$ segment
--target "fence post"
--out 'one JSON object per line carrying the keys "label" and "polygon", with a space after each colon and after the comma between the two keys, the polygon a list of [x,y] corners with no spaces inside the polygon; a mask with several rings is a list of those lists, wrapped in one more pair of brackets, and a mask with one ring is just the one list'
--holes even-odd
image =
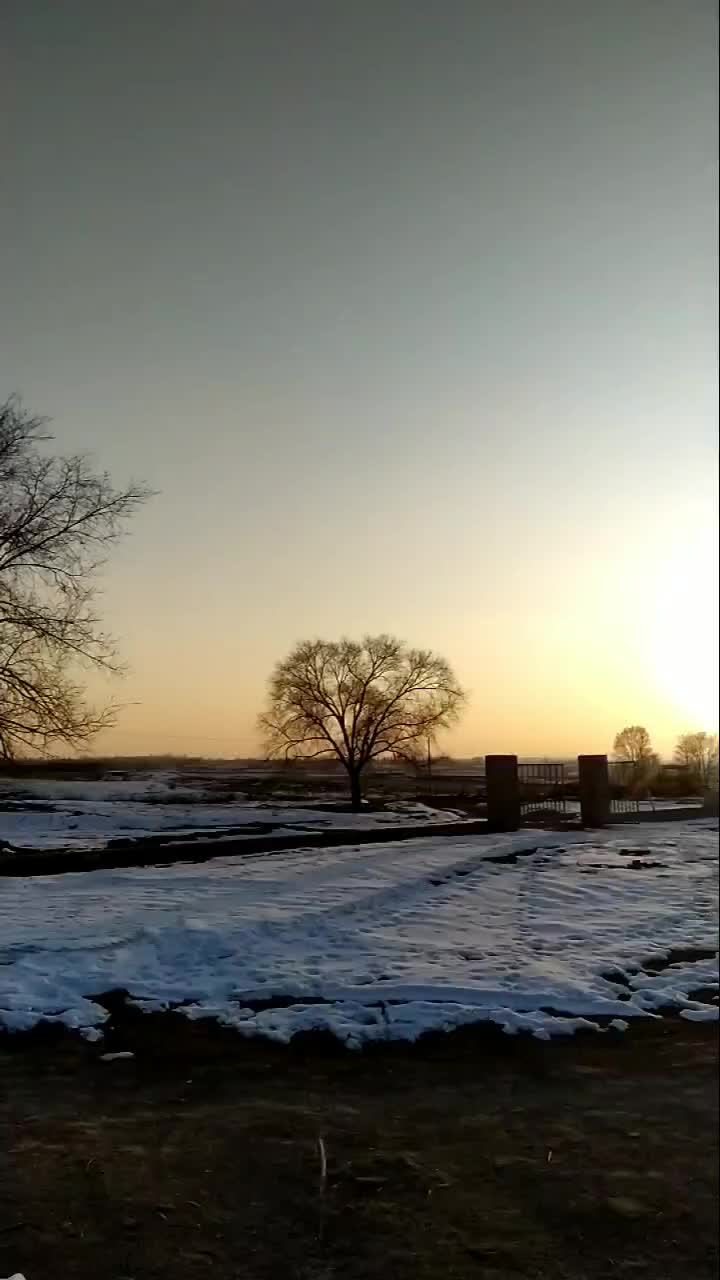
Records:
{"label": "fence post", "polygon": [[578,770],[582,825],[593,827],[606,825],[610,819],[610,792],[608,760],[606,755],[593,754],[578,756]]}
{"label": "fence post", "polygon": [[485,757],[485,769],[488,823],[491,829],[497,831],[510,831],[517,830],[520,824],[520,795],[518,775],[518,761],[516,755],[490,755]]}

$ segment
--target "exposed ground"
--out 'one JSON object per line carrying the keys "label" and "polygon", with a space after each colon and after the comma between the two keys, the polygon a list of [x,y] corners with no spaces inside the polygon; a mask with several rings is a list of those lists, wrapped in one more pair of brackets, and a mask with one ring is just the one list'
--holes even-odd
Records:
{"label": "exposed ground", "polygon": [[[711,1280],[717,1269],[717,1057],[715,1029],[668,1019],[634,1027],[626,1036],[609,1033],[549,1044],[469,1029],[410,1047],[382,1045],[356,1055],[313,1040],[281,1048],[168,1014],[131,1018],[121,1036],[136,1058],[103,1064],[95,1048],[61,1037],[16,1038],[0,1050],[0,1276],[20,1271],[30,1280],[142,1280],[157,1277],[325,1280],[534,1277],[550,1280],[586,1280],[622,1276],[670,1280]],[[328,1162],[323,1178],[320,1139]]]}

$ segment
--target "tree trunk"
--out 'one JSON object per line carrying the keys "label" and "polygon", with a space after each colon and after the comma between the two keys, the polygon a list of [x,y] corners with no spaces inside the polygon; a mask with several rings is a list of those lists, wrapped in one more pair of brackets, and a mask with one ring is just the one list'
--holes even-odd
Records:
{"label": "tree trunk", "polygon": [[351,794],[351,807],[353,812],[357,812],[361,810],[362,806],[362,799],[361,778],[360,771],[356,769],[349,771],[350,786]]}

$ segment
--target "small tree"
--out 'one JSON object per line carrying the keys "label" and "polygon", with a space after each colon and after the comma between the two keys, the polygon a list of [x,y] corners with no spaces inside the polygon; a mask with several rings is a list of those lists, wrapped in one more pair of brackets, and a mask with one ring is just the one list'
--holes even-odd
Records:
{"label": "small tree", "polygon": [[700,731],[692,733],[685,733],[679,737],[675,750],[675,758],[678,763],[686,767],[693,781],[705,790],[717,781],[719,753],[718,735]]}
{"label": "small tree", "polygon": [[76,673],[78,662],[111,670],[118,670],[112,641],[102,630],[94,607],[96,592],[92,577],[102,563],[106,549],[120,536],[124,522],[149,494],[137,484],[116,491],[106,473],[95,473],[85,456],[59,457],[42,452],[38,446],[49,439],[42,420],[27,414],[13,398],[0,408],[0,758],[10,758],[20,750],[44,750],[56,741],[76,747],[113,721],[113,709],[96,710],[88,705]]}
{"label": "small tree", "polygon": [[627,726],[616,735],[614,742],[614,753],[617,760],[628,765],[629,783],[630,790],[637,795],[648,791],[659,769],[659,757],[653,750],[649,733],[643,725]]}
{"label": "small tree", "polygon": [[433,741],[440,730],[450,727],[457,719],[466,696],[445,659],[427,650],[413,649],[392,636],[380,635],[357,642],[344,639],[336,643],[319,640],[299,643],[286,659],[278,663],[269,681],[269,707],[259,720],[268,753],[272,757],[306,759],[325,757],[338,758],[348,773],[352,806],[355,811],[362,805],[362,773],[371,761],[383,755],[413,754]]}

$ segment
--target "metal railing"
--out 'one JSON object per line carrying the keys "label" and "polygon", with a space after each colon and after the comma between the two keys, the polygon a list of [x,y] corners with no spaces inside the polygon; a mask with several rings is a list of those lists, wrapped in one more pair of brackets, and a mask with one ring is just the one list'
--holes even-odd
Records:
{"label": "metal railing", "polygon": [[639,812],[640,802],[638,773],[636,767],[630,762],[617,761],[608,763],[608,774],[610,794],[610,814],[626,814]]}
{"label": "metal railing", "polygon": [[518,763],[518,778],[520,793],[520,810],[523,817],[532,814],[543,814],[561,816],[567,813],[566,787],[567,783],[566,766],[562,763],[545,762],[529,764]]}

